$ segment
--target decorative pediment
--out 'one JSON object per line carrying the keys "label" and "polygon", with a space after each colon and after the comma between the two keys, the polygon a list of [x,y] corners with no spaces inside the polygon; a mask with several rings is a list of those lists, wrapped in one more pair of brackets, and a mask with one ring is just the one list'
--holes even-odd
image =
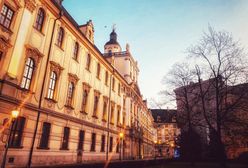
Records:
{"label": "decorative pediment", "polygon": [[89,92],[89,91],[91,87],[88,83],[84,82],[83,83],[83,90],[85,90]]}
{"label": "decorative pediment", "polygon": [[59,77],[61,73],[61,72],[64,68],[57,63],[53,61],[50,61],[50,70],[51,72],[54,71]]}
{"label": "decorative pediment", "polygon": [[32,14],[33,12],[34,11],[36,7],[36,3],[35,0],[24,0],[25,2],[25,8],[27,8]]}
{"label": "decorative pediment", "polygon": [[99,97],[101,95],[100,91],[96,90],[94,90],[94,95]]}
{"label": "decorative pediment", "polygon": [[14,0],[10,1],[7,1],[7,4],[15,10],[18,10],[21,6],[20,1],[18,0]]}
{"label": "decorative pediment", "polygon": [[74,82],[72,83],[77,83],[77,82],[79,79],[77,75],[76,74],[68,73],[69,77],[69,81]]}
{"label": "decorative pediment", "polygon": [[29,45],[25,45],[26,49],[26,56],[29,57],[33,58],[36,64],[37,64],[41,61],[40,60],[44,55],[36,48]]}

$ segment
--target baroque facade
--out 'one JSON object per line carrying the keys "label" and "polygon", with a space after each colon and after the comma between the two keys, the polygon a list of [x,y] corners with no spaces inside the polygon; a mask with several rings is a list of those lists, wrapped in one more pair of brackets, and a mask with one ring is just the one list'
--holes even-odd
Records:
{"label": "baroque facade", "polygon": [[[126,51],[122,51],[117,41],[117,35],[114,29],[110,36],[110,40],[105,45],[103,54],[94,44],[94,28],[91,20],[84,25],[78,25],[62,5],[61,0],[0,0],[1,11],[0,18],[0,128],[0,152],[3,157],[7,137],[10,137],[6,165],[13,166],[67,164],[98,160],[102,161],[114,159],[133,159],[153,156],[154,129],[152,115],[141,95],[138,85],[138,75],[139,71],[137,63],[132,56],[127,45]],[[13,124],[13,129],[10,130],[11,110],[18,110],[20,114]],[[122,132],[124,137],[119,137]]]}

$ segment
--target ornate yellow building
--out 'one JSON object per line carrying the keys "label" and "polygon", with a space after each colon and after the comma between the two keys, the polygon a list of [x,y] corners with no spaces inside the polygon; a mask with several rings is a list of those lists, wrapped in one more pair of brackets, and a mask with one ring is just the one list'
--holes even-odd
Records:
{"label": "ornate yellow building", "polygon": [[[84,25],[78,25],[62,5],[60,0],[0,0],[0,94],[0,141],[1,163],[4,154],[6,142],[9,136],[9,148],[5,165],[14,166],[67,164],[98,160],[103,161],[114,159],[125,159],[151,157],[154,152],[153,146],[154,136],[153,119],[145,101],[143,101],[137,82],[139,70],[137,63],[131,55],[128,44],[126,51],[122,51],[117,41],[117,35],[114,29],[110,36],[110,41],[106,43],[104,55],[94,44],[94,28],[91,20]],[[11,110],[19,110],[19,117],[11,124]],[[124,134],[123,138],[120,134]]]}

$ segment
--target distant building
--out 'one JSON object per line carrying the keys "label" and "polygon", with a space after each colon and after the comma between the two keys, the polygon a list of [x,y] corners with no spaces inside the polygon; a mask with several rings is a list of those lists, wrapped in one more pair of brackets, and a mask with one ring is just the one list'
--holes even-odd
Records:
{"label": "distant building", "polygon": [[[220,115],[222,115],[222,122],[224,122],[221,129],[222,141],[224,142],[225,146],[226,153],[228,158],[235,158],[239,156],[242,152],[248,151],[248,131],[247,133],[248,125],[248,84],[243,84],[231,86],[225,85],[222,79],[223,78],[219,78],[218,85],[223,86],[220,92],[223,98],[219,106],[220,110]],[[209,153],[209,147],[211,140],[211,130],[208,125],[204,117],[202,102],[200,94],[200,90],[199,83],[195,83],[191,82],[189,85],[174,89],[176,95],[177,105],[177,117],[178,125],[181,129],[182,133],[188,131],[189,125],[188,118],[190,118],[192,128],[199,134],[202,145],[201,148],[203,152],[201,157],[208,157]],[[215,89],[214,84],[215,80],[213,77],[212,79],[201,81],[201,83],[204,95],[204,101],[206,112],[206,116],[211,119],[209,121],[213,127],[216,127],[216,116]]]}
{"label": "distant building", "polygon": [[152,114],[154,119],[154,123],[157,133],[157,137],[155,145],[156,147],[156,156],[161,156],[165,157],[172,158],[174,157],[175,149],[179,148],[178,147],[176,143],[177,139],[180,134],[180,130],[177,125],[176,116],[176,110],[166,109],[151,109]]}

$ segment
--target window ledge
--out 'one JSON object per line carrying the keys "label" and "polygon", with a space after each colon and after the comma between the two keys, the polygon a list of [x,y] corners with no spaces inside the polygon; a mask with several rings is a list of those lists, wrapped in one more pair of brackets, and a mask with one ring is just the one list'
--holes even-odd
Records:
{"label": "window ledge", "polygon": [[88,67],[84,68],[90,73],[91,73],[90,68],[86,68]]}
{"label": "window ledge", "polygon": [[112,125],[114,125],[114,123],[112,122],[109,123]]}
{"label": "window ledge", "polygon": [[37,147],[37,149],[44,150],[49,150],[51,148],[47,147]]}
{"label": "window ledge", "polygon": [[71,110],[75,110],[73,109],[75,108],[70,105],[64,105],[65,107]]}
{"label": "window ledge", "polygon": [[7,28],[1,24],[0,25],[0,26],[3,32],[6,32],[11,35],[14,33],[9,29],[11,28]]}
{"label": "window ledge", "polygon": [[88,113],[84,111],[81,111],[79,112],[85,115],[89,114]]}
{"label": "window ledge", "polygon": [[98,119],[98,116],[94,115],[92,115],[93,118]]}
{"label": "window ledge", "polygon": [[27,95],[29,94],[33,94],[35,93],[30,90],[32,89],[27,89],[20,87],[19,86],[20,91],[25,94]]}
{"label": "window ledge", "polygon": [[96,150],[90,150],[90,152],[96,152]]}
{"label": "window ledge", "polygon": [[68,152],[69,148],[60,148],[60,150],[67,150]]}
{"label": "window ledge", "polygon": [[22,149],[24,147],[22,146],[9,146],[9,148],[18,149]]}
{"label": "window ledge", "polygon": [[[64,52],[64,50],[61,45],[61,47],[59,45],[55,43],[55,46],[57,46],[57,48],[59,48],[62,51]],[[63,45],[63,44],[62,44]]]}
{"label": "window ledge", "polygon": [[107,122],[107,120],[106,119],[102,119],[103,122]]}
{"label": "window ledge", "polygon": [[71,58],[76,62],[79,63],[78,59],[74,57]]}
{"label": "window ledge", "polygon": [[45,35],[42,31],[41,29],[41,31],[39,30],[33,25],[34,30],[43,36],[45,36]]}
{"label": "window ledge", "polygon": [[45,97],[45,101],[46,100],[53,103],[57,103],[57,101],[56,100]]}
{"label": "window ledge", "polygon": [[122,125],[118,124],[117,123],[117,127],[122,128],[123,128]]}

